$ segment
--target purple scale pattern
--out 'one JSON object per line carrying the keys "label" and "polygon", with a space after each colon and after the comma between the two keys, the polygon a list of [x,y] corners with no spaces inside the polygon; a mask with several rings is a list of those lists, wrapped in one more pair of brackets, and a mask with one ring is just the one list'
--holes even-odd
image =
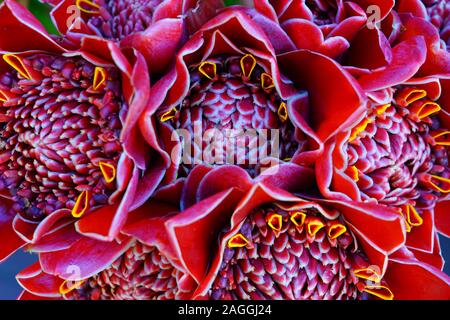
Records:
{"label": "purple scale pattern", "polygon": [[98,14],[92,15],[87,22],[98,30],[100,34],[106,38],[120,40],[129,35],[146,30],[151,25],[154,12],[157,6],[161,4],[164,0],[95,0],[94,2],[105,10]]}
{"label": "purple scale pattern", "polygon": [[[256,209],[247,217],[239,231],[250,243],[252,247],[226,248],[220,269],[209,293],[211,299],[240,300],[263,300],[267,299],[314,300],[367,299],[367,294],[363,290],[365,285],[351,272],[356,266],[364,267],[368,264],[364,255],[357,247],[353,236],[347,231],[336,239],[329,238],[325,227],[320,229],[314,236],[307,232],[306,223],[299,227],[290,221],[288,212],[273,206],[264,206]],[[274,213],[284,216],[281,231],[276,231],[267,226],[266,219],[267,215]],[[309,209],[305,211],[308,217],[319,219],[326,225],[329,220],[322,216],[314,209]]]}
{"label": "purple scale pattern", "polygon": [[86,189],[92,192],[91,205],[105,204],[114,187],[105,183],[99,165],[100,160],[116,166],[122,149],[118,138],[122,127],[121,116],[127,109],[121,98],[119,73],[114,68],[106,68],[108,78],[102,88],[93,89],[94,66],[81,58],[66,58],[43,54],[37,54],[23,59],[24,66],[34,74],[34,78],[30,80],[23,78],[15,69],[0,76],[0,89],[11,96],[8,100],[0,103],[0,189],[12,196],[15,201],[14,210],[30,219],[39,220],[56,210],[62,208],[72,208],[79,194]]}
{"label": "purple scale pattern", "polygon": [[[200,73],[197,68],[192,68],[190,89],[174,118],[168,121],[174,130],[184,129],[189,133],[190,141],[191,163],[182,163],[180,167],[180,176],[186,176],[196,164],[205,162],[209,164],[237,164],[244,168],[253,176],[257,175],[265,164],[263,160],[271,156],[283,160],[288,160],[300,149],[304,148],[306,139],[303,134],[295,130],[290,120],[283,121],[278,114],[278,109],[283,101],[277,92],[276,88],[263,89],[261,83],[261,74],[265,71],[258,63],[253,70],[249,79],[243,76],[240,64],[241,57],[220,58],[208,60],[215,63],[217,67],[217,76],[211,80]],[[272,147],[277,140],[279,144],[278,150]],[[266,129],[266,138],[261,138],[264,131],[260,129]],[[219,139],[213,139],[220,135],[224,135]],[[256,130],[253,136],[251,130]],[[241,144],[238,140],[246,142]]]}
{"label": "purple scale pattern", "polygon": [[367,118],[372,120],[363,131],[355,139],[348,143],[344,149],[348,156],[348,166],[355,166],[358,170],[359,178],[357,182],[363,201],[374,199],[381,203],[392,206],[416,205],[422,208],[428,208],[433,206],[439,197],[439,192],[430,188],[425,184],[426,176],[431,174],[450,179],[450,170],[448,164],[448,154],[447,147],[434,144],[431,132],[440,128],[438,117],[432,116],[419,120],[416,114],[405,107],[400,107],[393,104],[381,116],[373,112]]}

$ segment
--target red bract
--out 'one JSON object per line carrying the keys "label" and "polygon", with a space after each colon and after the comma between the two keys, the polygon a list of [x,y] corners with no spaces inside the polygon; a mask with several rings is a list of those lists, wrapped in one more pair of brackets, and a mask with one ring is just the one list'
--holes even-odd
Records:
{"label": "red bract", "polygon": [[[224,147],[229,143],[235,146],[235,136],[226,136],[226,130],[238,130],[245,134],[245,130],[279,130],[279,154],[276,161],[288,161],[292,158],[304,163],[310,162],[318,142],[308,139],[308,132],[303,131],[306,118],[318,126],[323,134],[333,132],[344,123],[352,112],[362,112],[361,95],[357,84],[337,63],[322,55],[304,50],[300,51],[294,56],[276,58],[270,38],[255,24],[242,9],[226,10],[203,26],[180,50],[176,57],[176,62],[171,71],[154,85],[151,100],[141,119],[143,135],[151,146],[160,150],[169,167],[166,177],[167,182],[186,175],[199,163],[218,165],[225,163],[238,164],[245,168],[253,175],[259,174],[261,168],[253,166],[251,160],[256,154],[260,165],[272,156],[266,144],[259,144],[251,151],[243,150],[243,163],[238,163],[238,156]],[[211,156],[205,153],[207,139],[211,140],[211,135],[202,137],[213,131],[213,138],[222,137],[225,142]],[[329,121],[320,121],[318,112],[313,113],[314,108],[335,117]],[[183,145],[189,147],[191,162],[186,166],[186,152],[181,153]],[[334,85],[337,81],[342,85],[337,91]],[[347,111],[342,111],[343,102],[349,107]],[[264,158],[262,149],[268,151]]]}
{"label": "red bract", "polygon": [[[129,209],[140,202],[152,192],[161,177],[162,168],[153,167],[143,179],[143,190],[139,189],[137,184],[145,169],[156,158],[150,159],[150,150],[136,147],[140,137],[135,124],[148,98],[149,90],[149,80],[145,59],[135,51],[124,52],[114,43],[93,38],[84,38],[77,51],[70,51],[62,47],[50,37],[36,19],[15,1],[5,1],[0,8],[1,19],[0,26],[4,33],[0,40],[2,59],[0,66],[1,143],[2,147],[0,168],[1,208],[0,231],[7,236],[0,247],[0,259],[4,258],[27,242],[32,242],[71,223],[76,223],[77,231],[101,239],[114,239],[126,219]],[[11,32],[17,33],[17,37],[9,37]]]}
{"label": "red bract", "polygon": [[426,19],[432,23],[438,30],[440,34],[441,38],[446,45],[448,51],[450,36],[450,3],[445,0],[416,0],[412,1],[398,1],[397,8],[398,12],[407,12],[412,14],[417,17],[420,17]]}
{"label": "red bract", "polygon": [[[40,251],[42,269],[37,265],[22,272],[18,277],[21,284],[34,295],[58,298],[61,290],[65,298],[111,298],[110,292],[118,292],[113,298],[167,297],[152,294],[158,289],[166,288],[169,296],[202,299],[363,299],[371,298],[396,299],[420,298],[425,299],[448,298],[450,279],[440,271],[417,260],[405,248],[398,251],[405,239],[403,220],[392,210],[370,204],[342,201],[324,201],[296,196],[284,190],[307,190],[313,186],[303,183],[313,174],[312,170],[290,164],[284,165],[271,177],[252,179],[244,170],[232,165],[214,169],[203,166],[196,167],[189,178],[163,188],[142,208],[130,214],[130,220],[123,232],[143,243],[129,249],[130,242],[122,237],[121,244],[111,244],[107,255],[103,253],[100,257],[85,242],[83,255],[78,254],[79,247],[76,243],[64,250],[65,245],[56,246],[58,236],[47,243],[32,245],[31,250]],[[79,267],[79,272],[72,282],[63,281],[71,271],[70,265]],[[159,251],[158,259],[139,259],[147,252],[153,252],[155,245]],[[152,280],[152,270],[159,265],[164,266],[159,281]],[[178,203],[184,210],[179,211],[173,203]],[[422,285],[429,280],[433,286]],[[412,273],[417,281],[410,281]]]}

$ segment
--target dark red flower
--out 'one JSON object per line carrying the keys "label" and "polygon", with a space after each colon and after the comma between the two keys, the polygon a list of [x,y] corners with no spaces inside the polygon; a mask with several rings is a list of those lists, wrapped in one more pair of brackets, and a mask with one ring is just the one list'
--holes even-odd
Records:
{"label": "dark red flower", "polygon": [[[0,230],[9,237],[0,245],[0,259],[4,258],[26,242],[34,242],[49,232],[72,222],[76,223],[79,232],[103,239],[112,239],[117,235],[127,216],[129,209],[150,195],[161,177],[162,167],[154,166],[143,179],[142,189],[138,188],[137,183],[152,160],[150,150],[137,146],[140,136],[135,124],[149,96],[149,78],[145,61],[141,55],[134,51],[123,52],[116,44],[103,40],[85,37],[77,51],[70,51],[57,44],[44,30],[43,26],[15,1],[5,1],[0,8],[1,20],[0,27],[5,34],[16,33],[17,37],[1,36],[2,61],[0,65],[0,134],[1,156],[0,171],[1,209]],[[30,39],[24,46],[24,38]]]}
{"label": "dark red flower", "polygon": [[[320,127],[323,134],[334,132],[354,112],[362,112],[361,96],[357,85],[339,65],[326,57],[309,51],[299,51],[297,55],[277,59],[270,40],[249,17],[246,12],[238,8],[224,11],[201,28],[180,50],[176,57],[176,64],[169,73],[156,83],[152,90],[152,99],[141,120],[143,135],[152,147],[159,148],[169,167],[166,176],[166,182],[188,174],[196,164],[202,163],[214,165],[227,164],[238,164],[245,168],[253,175],[259,174],[261,168],[251,161],[256,158],[259,165],[266,166],[267,160],[288,161],[292,158],[304,163],[310,162],[318,142],[308,139],[308,132],[303,131],[305,118]],[[279,131],[279,153],[275,154],[269,135],[269,142],[257,143],[255,138],[249,138],[252,151],[248,149],[227,149],[228,145],[236,146],[238,133],[245,137],[249,130],[259,132],[266,130],[270,132]],[[315,108],[336,118],[329,121],[321,121],[318,113],[310,112]],[[344,101],[350,108],[344,112],[339,111]],[[337,91],[332,85],[337,81],[343,85]],[[207,144],[211,145],[213,140],[214,152],[209,152]],[[240,150],[243,161],[239,163]]]}
{"label": "dark red flower", "polygon": [[[173,242],[182,262],[199,285],[194,295],[198,297],[244,299],[266,298],[305,299],[368,298],[366,292],[383,299],[417,297],[428,298],[449,297],[449,278],[437,269],[428,266],[409,256],[407,260],[394,265],[387,256],[397,250],[404,240],[403,222],[395,212],[375,205],[342,201],[305,200],[273,186],[270,181],[283,181],[289,184],[278,183],[284,190],[293,188],[300,191],[302,187],[289,185],[290,180],[305,181],[297,175],[304,170],[290,165],[288,170],[280,169],[279,174],[271,179],[252,185],[241,170],[234,168],[220,168],[187,180],[185,190],[198,190],[184,199],[189,203],[197,199],[203,206],[214,193],[223,197],[216,209],[204,216],[196,205],[174,216],[166,223]],[[416,277],[431,277],[439,283],[440,293],[423,289],[398,276],[397,283],[386,281],[383,276],[409,268],[409,264],[418,269]],[[233,177],[218,186],[214,183],[220,175]],[[238,198],[233,210],[225,209],[229,200]],[[302,186],[307,190],[310,186]]]}
{"label": "dark red flower", "polygon": [[[440,106],[426,97],[425,91],[414,87],[406,87],[396,90],[392,104],[373,106],[364,119],[350,130],[338,135],[326,145],[323,161],[319,161],[318,180],[323,187],[323,193],[332,198],[341,198],[340,193],[354,200],[366,202],[375,202],[400,209],[407,222],[408,231],[414,230],[408,238],[408,245],[425,250],[432,250],[434,238],[432,211],[438,200],[449,192],[450,172],[448,164],[448,155],[447,144],[444,140],[448,132],[444,123],[434,114],[440,110]],[[334,167],[330,171],[329,166]]]}
{"label": "dark red flower", "polygon": [[[62,237],[49,235],[48,241],[30,246],[31,250],[40,252],[40,268],[37,264],[18,275],[19,282],[31,293],[23,295],[24,300],[31,298],[30,294],[58,298],[62,293],[65,298],[113,298],[135,299],[139,298],[186,297],[200,299],[364,299],[375,297],[383,299],[445,299],[449,297],[450,279],[439,270],[419,261],[402,245],[405,239],[403,220],[395,211],[376,205],[343,201],[326,201],[301,198],[282,189],[308,190],[313,186],[303,184],[313,172],[309,169],[290,164],[282,166],[274,175],[252,179],[244,170],[232,165],[213,169],[201,166],[195,168],[187,180],[179,180],[174,184],[162,188],[153,199],[137,211],[130,214],[131,221],[122,231],[146,245],[141,245],[121,237],[120,243],[103,244],[101,256],[85,241],[96,241],[80,239],[80,244],[56,245]],[[65,281],[71,265],[79,266],[77,278],[70,278],[71,282]],[[157,281],[152,273],[158,266],[164,266]],[[161,288],[167,289],[167,295],[155,294]],[[176,202],[184,209],[180,213],[174,206]],[[416,281],[410,281],[413,274]],[[427,281],[433,285],[423,285]]]}

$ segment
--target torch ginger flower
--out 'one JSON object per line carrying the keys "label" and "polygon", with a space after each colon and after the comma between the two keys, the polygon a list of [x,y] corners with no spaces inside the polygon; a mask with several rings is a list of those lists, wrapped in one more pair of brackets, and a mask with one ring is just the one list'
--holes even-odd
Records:
{"label": "torch ginger flower", "polygon": [[[439,270],[415,259],[403,245],[405,238],[403,220],[394,211],[376,205],[343,201],[328,201],[308,199],[294,195],[284,189],[306,190],[314,187],[308,183],[313,170],[285,163],[273,175],[252,179],[241,167],[225,166],[212,169],[201,165],[193,169],[190,176],[160,189],[152,200],[130,215],[130,222],[123,228],[123,234],[115,242],[103,244],[101,253],[86,243],[95,240],[81,239],[75,242],[52,235],[45,241],[29,246],[40,254],[40,262],[18,274],[18,280],[26,290],[21,299],[35,299],[43,296],[54,299],[129,299],[152,298],[227,299],[406,299],[411,298],[434,299],[449,298],[450,279]],[[67,271],[72,264],[80,267],[78,277],[67,280]],[[413,273],[415,281],[409,281]]]}
{"label": "torch ginger flower", "polygon": [[[149,78],[145,61],[139,53],[132,51],[125,55],[116,44],[95,38],[85,38],[77,51],[70,51],[62,47],[50,37],[36,19],[15,1],[5,1],[0,8],[2,30],[12,30],[29,39],[26,44],[11,37],[0,40],[1,57],[0,72],[0,128],[1,154],[0,169],[1,207],[0,230],[6,237],[0,248],[0,259],[5,258],[26,242],[33,242],[48,233],[56,230],[69,223],[75,222],[79,232],[103,239],[114,238],[125,221],[129,209],[142,197],[148,197],[162,176],[162,167],[155,166],[150,172],[151,177],[142,174],[151,161],[149,149],[135,148],[140,137],[135,125],[138,117],[148,98]],[[136,183],[142,177],[144,190],[139,190]],[[92,51],[102,53],[97,57]]]}

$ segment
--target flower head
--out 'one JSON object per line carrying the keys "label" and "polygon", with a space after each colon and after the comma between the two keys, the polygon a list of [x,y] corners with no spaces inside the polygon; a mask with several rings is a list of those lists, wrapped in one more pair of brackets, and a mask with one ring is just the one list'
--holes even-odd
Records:
{"label": "flower head", "polygon": [[[195,287],[191,277],[187,274],[169,243],[164,225],[168,218],[179,210],[180,194],[175,187],[169,190],[162,188],[153,195],[152,200],[131,213],[125,226],[114,240],[110,241],[97,240],[77,233],[73,225],[69,225],[40,239],[26,248],[33,252],[39,252],[40,261],[21,272],[17,277],[19,282],[26,290],[23,299],[42,298],[78,300],[133,300],[178,299],[189,298]],[[141,227],[144,222],[148,226],[145,230]]]}
{"label": "flower head", "polygon": [[[310,111],[315,107],[322,110],[330,104],[337,106],[344,99],[357,110],[362,99],[358,89],[339,65],[324,56],[304,51],[277,60],[270,40],[258,26],[252,22],[245,10],[239,8],[224,11],[206,24],[182,47],[177,55],[175,65],[168,74],[154,85],[154,98],[141,118],[141,127],[144,137],[151,137],[156,133],[159,141],[147,139],[148,143],[161,151],[169,166],[166,177],[169,182],[178,177],[185,176],[198,164],[220,165],[235,164],[244,168],[254,176],[262,172],[261,167],[282,161],[289,161],[298,157],[305,163],[311,160],[309,153],[317,147],[316,142],[308,139],[308,133],[303,131],[303,116],[315,119],[319,117]],[[344,114],[337,115],[338,106],[333,112],[338,117],[327,123],[320,124],[324,131],[334,130],[345,121]],[[327,85],[325,90],[320,84],[322,80],[322,84],[341,81],[344,90],[338,91]],[[316,67],[324,72],[309,72]],[[292,68],[294,58],[298,67]]]}
{"label": "flower head", "polygon": [[[326,201],[301,198],[290,193],[285,189],[310,190],[313,186],[305,184],[313,171],[291,164],[286,164],[270,177],[251,178],[246,171],[235,166],[227,166],[214,169],[200,166],[194,169],[189,178],[161,188],[147,204],[130,214],[130,219],[119,238],[108,244],[76,235],[77,239],[57,241],[64,233],[56,233],[28,248],[40,252],[40,265],[32,266],[19,274],[18,279],[27,292],[23,298],[44,296],[58,298],[138,299],[142,298],[253,299],[375,299],[439,298],[448,297],[450,278],[437,269],[419,261],[403,246],[405,237],[402,219],[392,210],[374,205],[341,201]],[[70,266],[78,266],[76,276]],[[424,281],[431,281],[433,286],[424,286]],[[84,256],[77,253],[82,247]],[[415,281],[409,281],[413,272]],[[176,209],[177,204],[185,209]]]}
{"label": "flower head", "polygon": [[[20,237],[12,236],[1,246],[1,259],[8,255],[26,242],[33,242],[70,221],[77,224],[78,231],[100,238],[114,238],[126,218],[129,209],[140,196],[149,196],[145,190],[135,197],[137,182],[146,166],[152,161],[147,155],[149,151],[135,148],[139,133],[136,129],[137,116],[145,105],[149,90],[149,82],[145,61],[139,53],[133,52],[126,56],[116,44],[95,38],[86,38],[77,51],[70,51],[53,40],[39,23],[22,7],[13,1],[5,1],[0,8],[3,19],[1,23],[4,30],[10,30],[12,22],[20,36],[26,35],[35,40],[24,49],[22,43],[10,38],[1,40],[2,60],[0,67],[0,137],[1,151],[0,178],[2,217],[1,228],[7,232],[14,231]],[[152,193],[157,183],[152,176],[145,187]],[[96,50],[103,52],[99,57],[92,53]]]}
{"label": "flower head", "polygon": [[[266,141],[258,145],[257,137],[245,136],[247,130],[267,130],[269,135],[272,129],[279,130],[279,159],[291,159],[299,148],[300,141],[295,138],[296,133],[292,122],[288,120],[288,113],[285,101],[278,94],[270,74],[266,73],[262,65],[258,63],[255,57],[249,54],[241,56],[219,57],[202,62],[197,68],[193,67],[190,75],[191,81],[188,93],[180,105],[178,111],[173,109],[168,112],[162,112],[159,116],[161,121],[174,130],[183,129],[193,137],[199,134],[208,134],[215,135],[225,133],[223,141],[219,141],[213,146],[216,150],[210,158],[205,157],[204,161],[208,163],[215,163],[213,157],[219,158],[221,162],[234,164],[241,160],[242,164],[254,175],[258,174],[257,163],[250,158],[258,154],[269,153],[270,147]],[[256,145],[256,149],[250,151],[240,148],[233,154],[227,154],[227,144],[237,145],[239,138],[250,140],[249,145]],[[200,155],[208,146],[206,138],[199,142],[194,137],[193,142],[194,155],[198,149]],[[180,175],[188,174],[193,164],[182,164]],[[244,159],[238,159],[240,151]],[[192,162],[197,163],[199,159],[194,158]]]}
{"label": "flower head", "polygon": [[288,52],[297,49],[306,49],[321,53],[333,58],[339,57],[348,49],[356,34],[365,26],[377,24],[387,16],[394,5],[394,1],[381,1],[377,0],[369,1],[322,1],[318,0],[294,1],[268,1],[254,0],[255,9],[249,11],[253,18],[268,34],[276,35],[273,40],[276,51],[280,53]]}
{"label": "flower head", "polygon": [[[135,0],[122,0],[118,1],[104,0],[53,0],[49,1],[43,0],[53,6],[52,16],[59,30],[64,33],[71,32],[87,32],[92,34],[96,34],[107,39],[121,40],[130,35],[137,33],[143,32],[159,20],[175,18],[188,8],[184,1],[150,0],[151,1]],[[62,20],[73,17],[65,21]]]}
{"label": "flower head", "polygon": [[82,215],[88,206],[96,206],[106,204],[113,191],[119,159],[123,151],[119,138],[122,127],[122,121],[129,107],[123,102],[118,69],[97,67],[83,59],[77,59],[48,54],[35,54],[23,56],[4,54],[3,59],[11,66],[11,70],[2,74],[1,92],[5,99],[1,102],[2,112],[2,120],[1,141],[4,160],[0,167],[3,194],[9,191],[15,204],[14,209],[28,219],[39,221],[59,209],[66,208],[73,210],[75,215]]}
{"label": "flower head", "polygon": [[337,189],[345,190],[344,175],[350,179],[359,190],[358,194],[347,192],[354,197],[363,201],[374,199],[381,204],[400,206],[418,206],[422,208],[432,208],[438,199],[448,192],[449,167],[448,169],[447,131],[437,115],[441,109],[440,105],[427,98],[425,91],[411,87],[398,88],[394,94],[394,101],[390,104],[372,106],[372,110],[363,119],[344,134],[337,137],[336,147],[333,153],[335,164],[334,169],[342,172],[341,178],[336,178],[333,182]]}
{"label": "flower head", "polygon": [[[310,170],[292,165],[283,165],[272,178],[251,179],[242,169],[234,167],[223,167],[205,171],[197,167],[195,179],[188,179],[183,187],[182,204],[186,209],[168,219],[166,226],[175,251],[188,272],[198,284],[193,297],[216,299],[332,299],[403,298],[414,295],[421,289],[407,279],[399,277],[395,283],[387,281],[385,277],[403,268],[408,269],[409,263],[425,269],[429,267],[409,256],[405,264],[391,262],[404,241],[403,221],[394,211],[374,205],[342,201],[326,201],[296,196],[284,190],[311,190],[311,186],[305,185]],[[431,276],[441,279],[443,294],[447,296],[449,279],[436,269],[416,273],[418,278]],[[216,177],[230,177],[225,181],[218,181]],[[301,186],[292,181],[304,181]],[[423,297],[436,294],[429,291]],[[380,231],[386,236],[380,238]],[[142,220],[142,228],[147,223]],[[194,234],[188,230],[198,230]]]}
{"label": "flower head", "polygon": [[[236,234],[229,238],[223,253],[222,263],[208,293],[211,299],[249,299],[253,300],[268,299],[326,300],[357,299],[367,299],[363,280],[357,277],[359,270],[369,270],[369,264],[364,254],[351,233],[340,219],[327,219],[314,205],[302,206],[288,210],[280,208],[273,203],[255,208],[249,214]],[[386,288],[384,293],[390,295],[390,291]]]}

